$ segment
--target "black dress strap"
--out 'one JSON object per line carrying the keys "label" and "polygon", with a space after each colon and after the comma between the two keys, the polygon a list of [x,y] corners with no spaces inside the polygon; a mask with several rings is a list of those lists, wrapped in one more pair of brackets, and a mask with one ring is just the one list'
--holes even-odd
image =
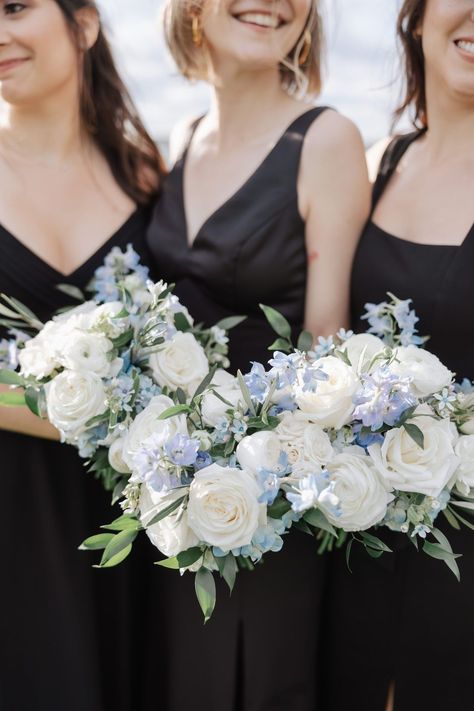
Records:
{"label": "black dress strap", "polygon": [[374,209],[392,176],[397,166],[410,145],[424,134],[425,130],[419,130],[406,134],[395,136],[389,144],[382,157],[377,177],[373,187],[372,200],[372,209]]}

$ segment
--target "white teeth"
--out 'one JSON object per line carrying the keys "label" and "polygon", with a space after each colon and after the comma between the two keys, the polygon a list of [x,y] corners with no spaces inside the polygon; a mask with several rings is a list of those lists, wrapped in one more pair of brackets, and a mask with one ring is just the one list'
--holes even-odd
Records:
{"label": "white teeth", "polygon": [[239,21],[245,22],[264,27],[272,28],[273,29],[277,29],[280,23],[278,17],[273,15],[269,15],[252,12],[248,12],[242,14],[238,16]]}
{"label": "white teeth", "polygon": [[474,54],[474,42],[473,42],[461,40],[456,42],[457,46],[461,49],[467,52]]}

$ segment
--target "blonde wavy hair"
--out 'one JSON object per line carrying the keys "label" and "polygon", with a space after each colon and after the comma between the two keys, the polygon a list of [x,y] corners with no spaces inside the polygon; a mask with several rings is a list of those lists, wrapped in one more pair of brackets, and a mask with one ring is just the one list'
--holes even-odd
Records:
{"label": "blonde wavy hair", "polygon": [[[324,44],[322,18],[318,8],[318,0],[312,0],[310,12],[304,29],[296,44],[288,55],[280,64],[280,72],[282,85],[290,94],[302,97],[310,95],[315,96],[320,93],[322,84],[322,67]],[[164,16],[165,39],[170,52],[181,74],[192,80],[210,80],[209,60],[205,47],[198,47],[193,43],[192,22],[193,16],[202,14],[205,4],[211,0],[166,0]],[[304,56],[308,31],[311,37],[311,48],[304,62],[300,62]]]}

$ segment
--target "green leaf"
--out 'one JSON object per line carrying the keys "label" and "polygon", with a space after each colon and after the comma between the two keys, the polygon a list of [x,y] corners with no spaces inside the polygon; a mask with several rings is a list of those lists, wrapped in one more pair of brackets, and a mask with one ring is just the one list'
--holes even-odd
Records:
{"label": "green leaf", "polygon": [[458,507],[465,509],[469,511],[474,511],[474,502],[460,501],[452,501],[451,504]]}
{"label": "green leaf", "polygon": [[[0,314],[7,317],[7,318],[16,320],[20,317],[17,311],[14,311],[8,308],[2,304],[0,304]],[[20,324],[24,325],[24,320],[22,320]]]}
{"label": "green leaf", "polygon": [[164,420],[183,414],[187,414],[192,411],[190,406],[181,404],[169,408],[164,411],[158,418],[160,420]]}
{"label": "green leaf", "polygon": [[474,531],[474,525],[463,517],[456,511],[452,509],[450,509],[451,512],[456,518],[459,521],[469,529]]}
{"label": "green leaf", "polygon": [[273,330],[282,338],[291,342],[291,326],[285,317],[279,312],[271,307],[261,304],[260,307]]}
{"label": "green leaf", "polygon": [[101,526],[100,528],[111,531],[139,531],[142,527],[141,523],[136,517],[124,514],[109,524]]}
{"label": "green leaf", "polygon": [[456,530],[461,530],[461,527],[458,521],[449,508],[443,510],[443,514],[447,520],[450,525]]}
{"label": "green leaf", "polygon": [[355,539],[351,538],[348,543],[346,547],[345,557],[346,559],[346,564],[348,569],[352,574],[352,570],[350,566],[350,557],[352,549],[353,544]]}
{"label": "green leaf", "polygon": [[238,566],[237,562],[235,558],[231,553],[225,559],[223,570],[221,573],[222,576],[229,588],[230,593],[232,594],[235,584],[236,578],[238,571]]}
{"label": "green leaf", "polygon": [[392,551],[382,540],[375,536],[366,532],[367,531],[360,531],[359,534],[363,540],[364,544],[374,549],[379,551],[391,553]]}
{"label": "green leaf", "polygon": [[198,561],[202,557],[204,552],[202,548],[198,547],[193,547],[173,557],[160,561],[156,562],[156,565],[169,569],[177,570],[189,567]]}
{"label": "green leaf", "polygon": [[380,550],[377,550],[369,546],[364,546],[367,553],[370,557],[377,559],[384,555],[384,551]]}
{"label": "green leaf", "polygon": [[300,531],[304,533],[309,535],[314,536],[314,532],[303,519],[300,519],[300,520],[294,523],[293,524],[292,528]]}
{"label": "green leaf", "polygon": [[[114,536],[107,545],[105,549],[100,563],[100,567],[112,567],[123,561],[125,559],[119,556],[129,547],[131,551],[131,545],[136,538],[137,534],[137,530],[123,530]],[[126,554],[128,555],[130,551]]]}
{"label": "green leaf", "polygon": [[291,505],[284,497],[278,497],[274,502],[268,509],[267,512],[270,517],[274,519],[279,519],[291,509]]}
{"label": "green leaf", "polygon": [[237,375],[238,380],[242,393],[245,402],[251,414],[255,417],[256,413],[255,408],[251,397],[250,392],[245,382],[244,376],[242,374],[240,370],[238,370]]}
{"label": "green leaf", "polygon": [[118,566],[121,563],[129,556],[132,550],[132,543],[125,547],[116,554],[109,559],[105,563],[101,563],[98,565],[92,567],[103,569],[101,568],[110,568]]}
{"label": "green leaf", "polygon": [[313,345],[313,337],[310,332],[305,330],[300,335],[298,339],[297,346],[298,350],[303,352],[307,352],[311,350]]}
{"label": "green leaf", "polygon": [[288,353],[293,350],[292,344],[288,339],[279,338],[272,343],[268,348],[268,350],[273,352],[278,351]]}
{"label": "green leaf", "polygon": [[43,329],[43,324],[33,312],[21,302],[13,297],[9,297],[2,293],[2,297],[7,304],[17,311],[17,312],[24,320],[35,328],[39,330]]}
{"label": "green leaf", "polygon": [[20,392],[11,391],[9,392],[4,392],[0,393],[0,406],[7,407],[18,407],[26,405],[24,393]]}
{"label": "green leaf", "polygon": [[110,533],[103,533],[88,538],[79,546],[79,550],[104,550],[114,537],[114,534]]}
{"label": "green leaf", "polygon": [[306,522],[315,527],[329,533],[333,536],[337,537],[337,531],[331,524],[324,515],[319,509],[311,509],[306,512],[303,518]]}
{"label": "green leaf", "polygon": [[187,495],[184,495],[162,510],[157,514],[148,522],[147,522],[145,527],[148,528],[161,521],[180,507],[187,497]]}
{"label": "green leaf", "polygon": [[40,392],[37,388],[28,387],[25,392],[25,403],[28,407],[36,416],[41,417],[42,415],[40,405]]}
{"label": "green leaf", "polygon": [[176,394],[176,398],[178,402],[178,404],[185,405],[187,400],[185,392],[180,388],[178,387],[175,394]]}
{"label": "green leaf", "polygon": [[417,445],[422,449],[424,449],[424,435],[421,429],[416,425],[412,423],[404,423],[403,426],[406,432]]}
{"label": "green leaf", "polygon": [[0,369],[0,383],[3,384],[8,385],[23,386],[25,383],[25,379],[18,373],[12,370],[8,369]]}
{"label": "green leaf", "polygon": [[126,345],[131,341],[134,335],[134,331],[132,327],[125,332],[116,338],[112,340],[113,346],[117,349],[123,348]]}
{"label": "green leaf", "polygon": [[423,551],[432,557],[436,559],[444,561],[449,568],[454,574],[458,581],[460,581],[460,572],[455,558],[462,557],[458,554],[453,554],[446,551],[441,545],[431,543],[426,540],[423,546]]}
{"label": "green leaf", "polygon": [[126,478],[121,478],[115,485],[113,490],[112,497],[112,507],[120,500],[125,489],[127,485],[127,481]]}
{"label": "green leaf", "polygon": [[192,398],[192,401],[196,400],[196,398],[200,396],[210,385],[213,379],[217,369],[217,365],[213,365],[206,376],[199,385],[196,390]]}
{"label": "green leaf", "polygon": [[441,547],[449,553],[453,555],[453,551],[450,543],[448,539],[441,530],[434,527],[431,531],[432,535],[436,538]]}
{"label": "green leaf", "polygon": [[224,318],[216,324],[217,327],[223,330],[227,331],[231,330],[240,324],[247,319],[247,316],[234,316],[232,317]]}
{"label": "green leaf", "polygon": [[216,589],[214,577],[210,571],[202,567],[196,574],[195,581],[195,589],[197,598],[204,616],[205,624],[211,617],[215,608],[216,598]]}
{"label": "green leaf", "polygon": [[56,284],[56,289],[76,300],[81,302],[85,302],[85,297],[82,291],[78,287],[68,284]]}
{"label": "green leaf", "polygon": [[188,321],[186,317],[181,311],[175,314],[174,320],[174,324],[177,330],[182,332],[186,332],[191,329],[191,325]]}

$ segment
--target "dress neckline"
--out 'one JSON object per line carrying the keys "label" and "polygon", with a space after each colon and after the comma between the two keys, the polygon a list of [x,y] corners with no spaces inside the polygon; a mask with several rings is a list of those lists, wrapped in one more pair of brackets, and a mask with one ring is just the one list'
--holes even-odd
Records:
{"label": "dress neckline", "polygon": [[198,119],[192,124],[186,145],[179,162],[180,168],[180,194],[181,208],[184,224],[184,235],[188,251],[191,253],[208,224],[224,210],[230,203],[236,199],[253,183],[260,173],[271,160],[279,147],[287,135],[292,132],[299,122],[305,117],[312,113],[319,113],[327,107],[312,107],[296,117],[285,129],[281,134],[272,147],[257,166],[232,194],[227,198],[215,209],[211,213],[203,222],[197,231],[192,241],[189,241],[189,231],[185,198],[185,171],[187,155],[195,132],[203,116]]}
{"label": "dress neckline", "polygon": [[103,253],[107,252],[110,244],[118,238],[130,228],[141,214],[141,208],[137,207],[122,224],[117,230],[102,242],[96,250],[91,254],[80,264],[69,273],[65,273],[59,270],[43,258],[4,226],[0,223],[0,233],[17,246],[30,258],[52,274],[57,278],[64,280],[71,280],[76,278],[96,259]]}
{"label": "dress neckline", "polygon": [[369,221],[369,226],[385,237],[400,243],[408,245],[415,248],[425,248],[451,250],[456,251],[461,249],[474,235],[474,223],[468,232],[463,241],[457,245],[426,243],[422,243],[407,239],[393,234],[385,230],[372,220]]}

